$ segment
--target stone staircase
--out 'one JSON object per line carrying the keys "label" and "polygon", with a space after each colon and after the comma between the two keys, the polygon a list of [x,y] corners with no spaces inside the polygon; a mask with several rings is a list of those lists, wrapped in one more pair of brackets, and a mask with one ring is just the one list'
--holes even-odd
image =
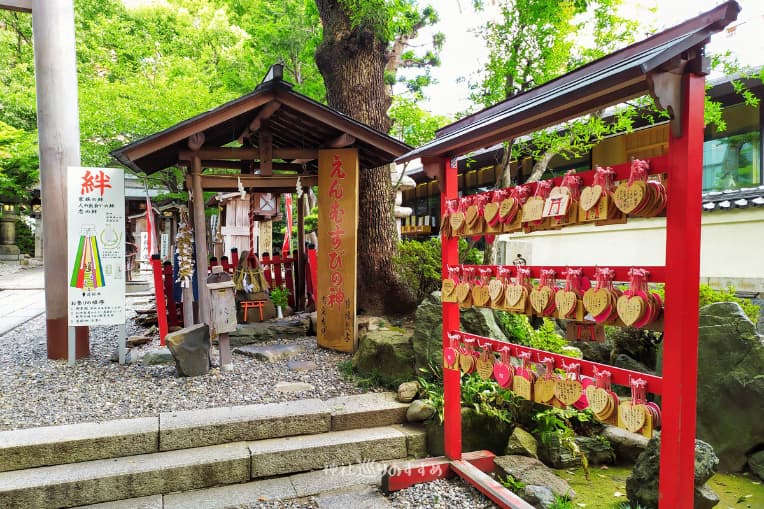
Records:
{"label": "stone staircase", "polygon": [[206,509],[241,506],[264,500],[305,497],[336,488],[374,483],[379,477],[387,461],[426,455],[424,430],[404,424],[407,405],[398,403],[392,393],[370,393],[327,400],[310,399],[283,403],[161,413],[158,417],[130,419],[0,432],[0,507],[34,509],[85,506],[91,503],[100,508],[202,508]]}

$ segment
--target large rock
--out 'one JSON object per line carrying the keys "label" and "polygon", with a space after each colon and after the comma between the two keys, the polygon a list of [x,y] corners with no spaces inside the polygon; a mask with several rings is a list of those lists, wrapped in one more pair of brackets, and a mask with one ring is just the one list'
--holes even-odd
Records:
{"label": "large rock", "polygon": [[410,382],[405,382],[399,385],[396,396],[398,401],[405,403],[409,403],[415,399],[419,393],[420,387],[419,383],[416,381],[408,381]]}
{"label": "large rock", "polygon": [[610,343],[606,341],[605,342],[589,341],[578,341],[574,344],[582,351],[584,359],[603,364],[609,364],[611,361],[611,352],[612,348]]}
{"label": "large rock", "polygon": [[625,429],[614,426],[606,426],[602,434],[603,437],[609,441],[616,455],[616,459],[620,462],[634,463],[642,452],[646,450],[649,439],[641,434],[631,432]]}
{"label": "large rock", "polygon": [[494,462],[498,468],[504,472],[504,475],[510,475],[515,479],[527,485],[543,486],[548,488],[557,496],[567,496],[571,498],[575,497],[575,492],[564,479],[559,477],[539,460],[529,457],[513,455],[497,456]]}
{"label": "large rock", "polygon": [[524,486],[522,497],[525,501],[537,508],[544,509],[552,509],[555,505],[557,501],[557,497],[552,490],[545,486],[531,485],[533,484]]}
{"label": "large rock", "polygon": [[[417,309],[413,340],[413,347],[415,358],[415,366],[418,374],[420,369],[432,369],[439,370],[442,365],[442,314],[441,291],[436,291],[424,299]],[[506,341],[506,336],[497,324],[492,309],[469,308],[461,311],[461,329],[467,332]]]}
{"label": "large rock", "polygon": [[594,465],[611,465],[615,463],[616,457],[614,449],[609,441],[600,437],[592,437],[576,436],[575,440],[578,446],[587,458],[589,464]]}
{"label": "large rock", "polygon": [[359,347],[352,359],[352,365],[355,371],[362,375],[371,376],[376,378],[385,385],[396,385],[404,381],[412,379],[416,374],[414,370],[414,355],[411,342],[411,333],[400,330],[386,329],[368,331],[365,335],[359,337]]}
{"label": "large rock", "polygon": [[[513,425],[499,421],[495,418],[484,414],[477,414],[473,408],[461,408],[462,426],[462,450],[466,452],[482,450],[489,450],[497,454],[502,454],[507,444],[509,437],[514,429]],[[426,431],[428,452],[434,456],[440,456],[444,454],[444,433],[443,424],[434,419],[427,423]]]}
{"label": "large rock", "polygon": [[236,347],[259,342],[266,342],[284,339],[295,339],[307,336],[310,322],[310,317],[307,315],[297,315],[283,319],[271,321],[245,324],[238,325],[237,330],[229,334],[231,347]]}
{"label": "large rock", "polygon": [[715,303],[704,307],[700,311],[700,319],[698,359],[697,430],[697,436],[712,445],[720,460],[719,467],[721,471],[741,471],[747,462],[746,454],[764,443],[764,422],[760,411],[764,397],[764,341],[737,303]]}
{"label": "large rock", "polygon": [[[627,496],[632,505],[638,504],[649,509],[658,507],[658,494],[660,434],[650,440],[644,453],[638,459],[626,484]],[[718,498],[706,484],[715,471],[719,460],[711,446],[700,440],[695,440],[695,509],[709,509],[718,503]]]}
{"label": "large rock", "polygon": [[504,452],[505,455],[513,455],[526,456],[538,459],[538,443],[535,437],[531,434],[518,426],[513,431],[509,439]]}
{"label": "large rock", "polygon": [[166,343],[175,361],[179,376],[198,376],[208,374],[210,366],[210,344],[209,327],[205,324],[197,324],[166,335]]}
{"label": "large rock", "polygon": [[269,345],[248,345],[236,348],[232,352],[252,357],[258,360],[272,363],[291,359],[299,355],[304,352],[305,346],[301,344],[273,344]]}
{"label": "large rock", "polygon": [[750,456],[748,461],[748,465],[751,471],[760,479],[764,480],[764,451],[758,451]]}
{"label": "large rock", "polygon": [[432,417],[436,413],[436,409],[428,400],[414,400],[409,406],[406,412],[406,420],[409,422],[422,422]]}
{"label": "large rock", "polygon": [[545,464],[558,469],[577,467],[581,465],[581,459],[579,455],[574,454],[570,448],[563,444],[558,435],[551,435],[544,441],[540,442],[538,452],[540,460]]}

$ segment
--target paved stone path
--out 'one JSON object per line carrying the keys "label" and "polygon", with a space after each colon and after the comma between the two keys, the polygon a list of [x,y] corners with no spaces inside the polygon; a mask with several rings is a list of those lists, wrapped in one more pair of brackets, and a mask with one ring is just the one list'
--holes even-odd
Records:
{"label": "paved stone path", "polygon": [[22,269],[16,272],[0,276],[0,336],[31,319],[45,312],[45,300],[43,282],[43,266],[26,269]]}

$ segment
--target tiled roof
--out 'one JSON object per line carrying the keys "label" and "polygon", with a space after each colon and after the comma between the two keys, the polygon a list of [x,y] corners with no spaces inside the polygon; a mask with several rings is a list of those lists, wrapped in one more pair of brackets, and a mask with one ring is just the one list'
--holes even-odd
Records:
{"label": "tiled roof", "polygon": [[708,192],[702,195],[702,206],[704,211],[729,210],[739,208],[760,207],[764,206],[764,186],[760,186],[755,188],[745,188],[737,190],[717,191]]}

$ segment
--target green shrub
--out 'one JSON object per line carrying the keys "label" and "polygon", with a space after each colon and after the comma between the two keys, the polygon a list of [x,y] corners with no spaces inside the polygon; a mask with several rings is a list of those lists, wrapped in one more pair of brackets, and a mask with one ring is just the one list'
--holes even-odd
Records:
{"label": "green shrub", "polygon": [[[441,247],[440,238],[434,237],[423,241],[415,240],[404,240],[399,244],[397,256],[393,260],[396,270],[401,277],[402,282],[406,285],[415,302],[420,302],[434,291],[440,289],[442,280]],[[464,239],[459,239],[459,257],[460,263],[469,264],[480,264],[482,260],[482,254],[479,250],[470,247]]]}
{"label": "green shrub", "polygon": [[22,219],[18,219],[15,224],[16,230],[16,244],[22,254],[27,254],[34,257],[35,251],[35,244],[34,233],[29,225]]}
{"label": "green shrub", "polygon": [[544,317],[542,325],[538,329],[534,329],[531,325],[529,319],[526,315],[515,314],[497,310],[494,313],[499,326],[511,342],[534,348],[556,353],[561,353],[563,347],[567,345],[567,341],[561,336],[555,332],[555,325],[553,320]]}
{"label": "green shrub", "polygon": [[747,299],[741,298],[736,296],[734,287],[728,286],[726,290],[716,290],[705,284],[701,284],[699,294],[699,308],[715,302],[734,302],[739,304],[747,316],[754,324],[758,322],[760,311],[760,307]]}

